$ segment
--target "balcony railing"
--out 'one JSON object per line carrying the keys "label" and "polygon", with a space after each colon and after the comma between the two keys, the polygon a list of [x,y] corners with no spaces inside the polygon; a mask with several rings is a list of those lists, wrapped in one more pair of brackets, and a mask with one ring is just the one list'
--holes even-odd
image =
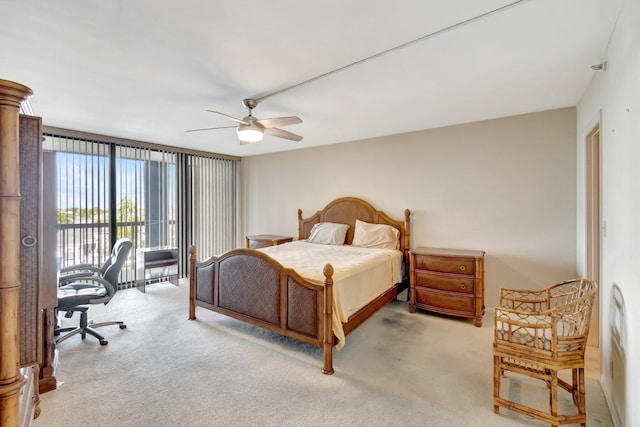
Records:
{"label": "balcony railing", "polygon": [[[78,264],[88,264],[101,266],[110,254],[112,249],[110,234],[110,228],[108,223],[82,223],[78,224],[57,224],[57,246],[56,257],[58,269]],[[144,220],[134,222],[120,222],[116,223],[117,238],[127,237],[133,241],[133,248],[123,267],[120,278],[120,287],[124,288],[134,286],[136,279],[136,249],[146,247],[145,236],[148,225]],[[175,242],[175,220],[169,220],[159,225],[165,227],[169,242]]]}

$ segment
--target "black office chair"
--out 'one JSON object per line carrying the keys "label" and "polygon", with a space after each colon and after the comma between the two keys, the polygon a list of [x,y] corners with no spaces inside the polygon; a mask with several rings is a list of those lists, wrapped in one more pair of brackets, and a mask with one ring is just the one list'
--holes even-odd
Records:
{"label": "black office chair", "polygon": [[87,312],[90,304],[107,304],[117,292],[120,272],[133,245],[131,240],[122,237],[115,243],[111,254],[100,268],[91,265],[83,264],[68,267],[61,269],[57,294],[58,298],[58,305],[56,309],[56,314],[64,310],[66,318],[71,318],[75,312],[80,312],[80,323],[78,327],[54,328],[54,335],[58,336],[62,333],[69,332],[54,341],[58,344],[75,335],[80,334],[83,340],[87,333],[97,338],[102,346],[109,342],[99,333],[94,328],[110,325],[119,325],[120,329],[125,329],[126,326],[123,321],[113,321],[89,324]]}

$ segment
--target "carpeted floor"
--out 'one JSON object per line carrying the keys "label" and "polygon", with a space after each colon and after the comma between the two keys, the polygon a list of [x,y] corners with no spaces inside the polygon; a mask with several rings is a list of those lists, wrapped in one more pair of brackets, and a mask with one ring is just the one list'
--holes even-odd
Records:
{"label": "carpeted floor", "polygon": [[[148,286],[146,295],[135,289],[122,291],[106,306],[93,306],[89,312],[94,321],[125,320],[128,326],[124,331],[112,326],[101,328],[110,343],[101,347],[95,339],[74,337],[59,345],[58,389],[41,396],[41,416],[33,422],[34,427],[117,426],[306,426],[545,426],[541,422],[504,410],[497,416],[492,410],[492,324],[489,312],[481,329],[468,321],[421,312],[410,314],[404,301],[393,302],[348,336],[345,349],[334,353],[334,376],[323,375],[321,350],[198,308],[196,321],[188,321],[188,284],[182,281],[179,288],[165,282]],[[504,392],[545,409],[548,399],[545,384],[527,380],[506,379],[503,386]],[[594,379],[587,379],[588,426],[613,426],[599,383]],[[568,394],[561,393],[564,408],[571,402]]]}

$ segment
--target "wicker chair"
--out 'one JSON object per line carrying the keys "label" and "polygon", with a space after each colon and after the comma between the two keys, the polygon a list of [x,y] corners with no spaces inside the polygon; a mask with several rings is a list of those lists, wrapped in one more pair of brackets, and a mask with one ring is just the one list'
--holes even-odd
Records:
{"label": "wicker chair", "polygon": [[[537,418],[555,426],[563,424],[579,424],[586,426],[585,384],[584,373],[584,356],[593,304],[597,289],[596,283],[586,279],[573,279],[536,291],[501,289],[499,305],[494,311],[494,341],[493,345],[494,367],[494,412],[498,413],[501,406],[519,413]],[[500,397],[501,378],[507,371],[546,381],[550,394],[550,409],[546,412]],[[558,414],[558,386],[572,394],[578,414],[564,415]],[[559,371],[571,369],[571,381],[567,382],[558,377]]]}

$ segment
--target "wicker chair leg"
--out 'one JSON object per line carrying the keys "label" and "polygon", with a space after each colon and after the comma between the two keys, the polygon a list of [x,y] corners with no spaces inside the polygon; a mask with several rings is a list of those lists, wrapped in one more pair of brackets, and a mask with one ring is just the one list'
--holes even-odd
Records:
{"label": "wicker chair leg", "polygon": [[500,398],[501,378],[502,370],[500,364],[500,360],[501,360],[500,356],[494,356],[494,361],[493,384],[494,388],[493,392],[494,408],[494,412],[499,415],[499,406],[496,402],[497,398]]}
{"label": "wicker chair leg", "polygon": [[551,371],[550,392],[550,413],[552,417],[557,417],[558,413],[558,372],[554,370]]}
{"label": "wicker chair leg", "polygon": [[585,375],[584,368],[577,368],[577,384],[578,400],[577,405],[579,414],[584,415],[585,417],[585,422],[581,423],[581,427],[586,427],[586,406],[585,383]]}
{"label": "wicker chair leg", "polygon": [[578,381],[578,373],[577,368],[573,368],[575,369],[572,369],[572,391],[571,391],[573,398],[573,400],[576,406],[579,407],[578,398],[579,400],[579,389],[580,389]]}

